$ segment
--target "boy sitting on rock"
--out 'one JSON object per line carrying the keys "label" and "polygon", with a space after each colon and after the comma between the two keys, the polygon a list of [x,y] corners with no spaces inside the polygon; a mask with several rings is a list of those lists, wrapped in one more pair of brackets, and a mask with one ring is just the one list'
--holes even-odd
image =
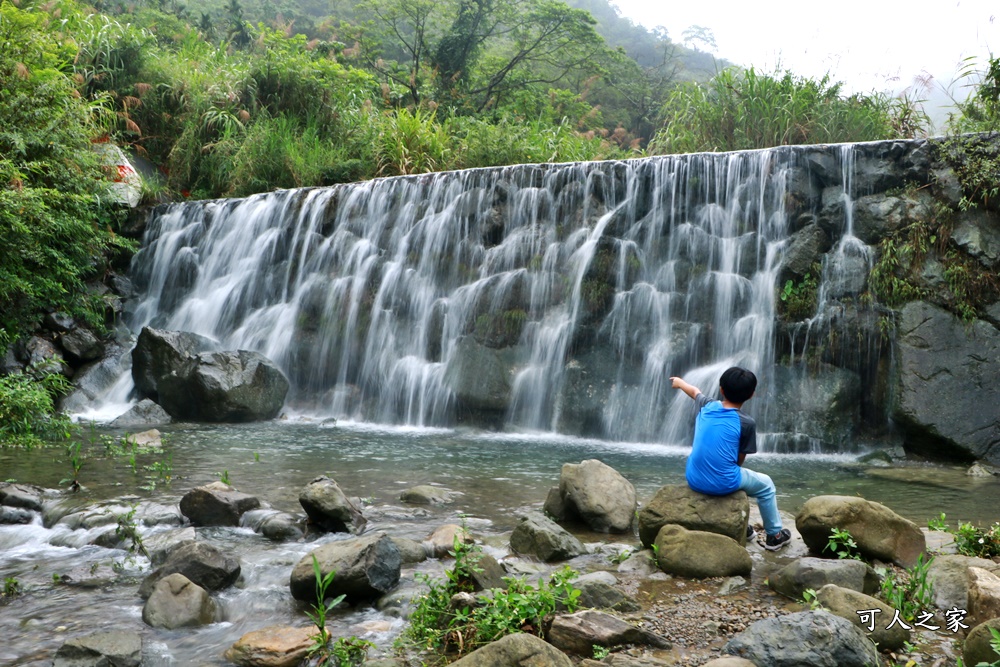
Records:
{"label": "boy sitting on rock", "polygon": [[722,496],[742,489],[749,496],[756,498],[766,533],[763,545],[767,550],[778,550],[790,542],[790,532],[782,526],[775,498],[776,490],[770,477],[741,467],[747,454],[756,453],[756,427],[753,419],[740,411],[741,406],[754,395],[758,380],[750,370],[731,366],[720,378],[721,401],[712,401],[697,388],[678,377],[671,377],[672,387],[680,389],[695,401],[698,410],[692,448],[686,464],[686,479],[690,488],[703,494]]}

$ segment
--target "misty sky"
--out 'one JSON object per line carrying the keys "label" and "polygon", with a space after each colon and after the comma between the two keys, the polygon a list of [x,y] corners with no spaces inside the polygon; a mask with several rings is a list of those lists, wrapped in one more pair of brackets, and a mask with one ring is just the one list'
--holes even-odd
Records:
{"label": "misty sky", "polygon": [[911,85],[915,76],[930,72],[941,85],[948,86],[966,56],[977,56],[982,65],[991,51],[1000,54],[1000,3],[996,0],[843,0],[831,3],[806,3],[799,0],[768,0],[760,3],[743,0],[703,0],[696,2],[669,0],[614,0],[624,15],[647,27],[665,26],[672,40],[681,41],[684,30],[693,23],[712,29],[718,45],[716,55],[742,65],[752,65],[769,72],[778,64],[796,73],[816,77],[829,72],[849,86],[850,92],[897,91]]}

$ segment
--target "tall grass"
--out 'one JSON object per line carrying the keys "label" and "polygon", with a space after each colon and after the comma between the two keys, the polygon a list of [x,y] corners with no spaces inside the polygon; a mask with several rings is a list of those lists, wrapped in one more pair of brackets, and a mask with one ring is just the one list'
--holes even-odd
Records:
{"label": "tall grass", "polygon": [[772,75],[761,74],[752,68],[745,70],[726,69],[704,85],[693,83],[682,84],[671,94],[662,111],[662,126],[649,146],[650,153],[674,153],[752,149],[789,144],[810,144],[885,139],[919,131],[923,125],[914,101],[908,98],[896,99],[880,93],[845,96],[841,95],[841,84],[832,82],[829,75],[817,80],[796,76],[789,72]]}

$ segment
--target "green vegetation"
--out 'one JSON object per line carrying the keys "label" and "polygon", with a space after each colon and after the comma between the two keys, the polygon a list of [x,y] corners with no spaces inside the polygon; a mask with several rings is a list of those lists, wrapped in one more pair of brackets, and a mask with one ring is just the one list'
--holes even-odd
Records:
{"label": "green vegetation", "polygon": [[862,560],[862,558],[856,542],[851,535],[849,531],[836,528],[831,530],[828,542],[823,551],[829,551],[837,556],[838,559],[849,559]]}
{"label": "green vegetation", "polygon": [[151,557],[146,549],[134,518],[138,505],[134,503],[128,512],[116,516],[116,526],[115,533],[118,540],[125,542],[127,554],[123,562],[113,564],[113,569],[120,572],[126,564],[134,566],[136,555],[140,555],[148,559]]}
{"label": "green vegetation", "polygon": [[658,153],[743,150],[790,144],[805,144],[876,140],[892,137],[910,137],[922,130],[925,123],[912,100],[893,98],[881,94],[842,96],[839,83],[832,82],[828,75],[819,80],[799,77],[790,72],[763,74],[752,68],[745,70],[727,69],[718,74],[705,86],[689,83],[674,88],[662,111],[663,125],[650,144],[650,151]]}
{"label": "green vegetation", "polygon": [[68,438],[72,426],[67,418],[55,414],[54,399],[68,390],[69,382],[64,376],[54,373],[44,373],[39,377],[26,373],[16,373],[0,377],[0,445],[34,446],[47,439]]}
{"label": "green vegetation", "polygon": [[928,520],[928,527],[934,530],[951,532],[955,539],[955,547],[961,555],[991,559],[1000,556],[1000,522],[996,522],[987,528],[980,528],[969,522],[959,522],[956,528],[952,529],[946,522],[946,517],[943,512],[939,518]]}
{"label": "green vegetation", "polygon": [[916,565],[905,571],[899,572],[889,569],[878,572],[882,578],[880,597],[891,607],[900,611],[900,615],[907,621],[911,621],[916,618],[918,612],[933,606],[933,593],[932,586],[927,577],[930,565],[933,561],[933,557],[925,561],[923,553],[918,558]]}
{"label": "green vegetation", "polygon": [[[779,292],[779,313],[788,320],[795,321],[803,320],[813,316],[816,312],[819,286],[818,281],[812,273],[808,273],[798,282],[788,279]],[[819,266],[815,267],[817,274],[819,271]]]}
{"label": "green vegetation", "polygon": [[3,584],[2,596],[9,599],[17,596],[22,593],[22,588],[19,581],[13,577],[5,577]]}
{"label": "green vegetation", "polygon": [[[568,567],[553,574],[548,582],[540,582],[537,588],[520,579],[506,578],[507,590],[496,589],[472,598],[473,586],[472,576],[477,568],[479,546],[466,544],[456,537],[454,545],[455,566],[446,572],[446,580],[440,581],[424,578],[430,590],[418,600],[403,638],[420,649],[431,649],[463,655],[506,635],[525,631],[542,637],[545,619],[560,609],[575,611],[580,591],[571,585],[576,573]],[[453,596],[462,593],[469,594],[468,603],[454,604]]]}

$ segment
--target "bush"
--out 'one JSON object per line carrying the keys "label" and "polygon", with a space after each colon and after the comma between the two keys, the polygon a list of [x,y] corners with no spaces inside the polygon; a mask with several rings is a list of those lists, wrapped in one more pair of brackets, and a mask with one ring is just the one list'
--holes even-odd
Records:
{"label": "bush", "polygon": [[923,115],[908,98],[894,99],[882,94],[841,96],[841,83],[832,83],[828,74],[819,80],[795,76],[790,71],[773,75],[760,74],[753,69],[741,70],[730,68],[719,73],[706,84],[688,83],[678,86],[668,99],[661,114],[662,127],[648,147],[651,153],[680,153],[755,149],[784,145],[866,141],[908,136],[921,130]]}
{"label": "bush", "polygon": [[6,444],[25,445],[29,446],[38,443],[40,439],[52,439],[68,436],[69,422],[65,417],[55,415],[54,398],[70,389],[69,383],[63,376],[56,374],[44,375],[37,379],[29,374],[17,373],[0,377],[0,441]]}
{"label": "bush", "polygon": [[560,609],[575,611],[580,591],[571,585],[577,573],[567,567],[553,574],[548,582],[540,582],[537,588],[520,579],[506,578],[507,590],[494,589],[487,595],[478,595],[471,606],[455,605],[451,598],[459,593],[472,591],[471,575],[475,567],[478,546],[464,544],[456,537],[454,544],[455,567],[446,573],[446,581],[425,580],[431,590],[418,600],[404,636],[424,649],[436,649],[464,654],[512,633],[526,632],[542,636],[545,619]]}

